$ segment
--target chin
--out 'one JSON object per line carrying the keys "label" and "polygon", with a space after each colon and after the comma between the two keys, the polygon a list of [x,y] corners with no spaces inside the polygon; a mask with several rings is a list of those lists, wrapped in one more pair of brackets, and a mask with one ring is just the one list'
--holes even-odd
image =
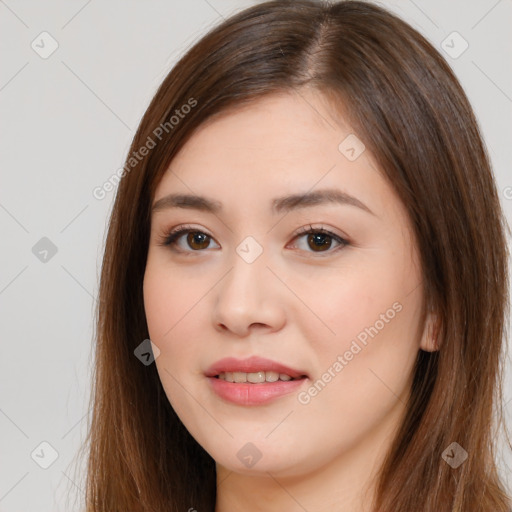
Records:
{"label": "chin", "polygon": [[216,462],[216,465],[238,474],[267,477],[269,472],[272,476],[291,477],[298,476],[307,472],[310,467],[306,461],[293,456],[294,451],[296,455],[297,450],[285,451],[278,451],[278,447],[275,446],[271,447],[267,439],[267,447],[262,447],[258,448],[255,443],[242,443],[231,451],[223,450],[221,454],[216,451],[210,453]]}

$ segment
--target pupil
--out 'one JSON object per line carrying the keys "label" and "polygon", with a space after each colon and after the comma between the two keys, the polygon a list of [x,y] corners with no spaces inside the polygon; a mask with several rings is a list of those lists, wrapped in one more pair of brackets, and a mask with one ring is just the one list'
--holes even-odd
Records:
{"label": "pupil", "polygon": [[[326,238],[330,240],[330,236],[326,234],[320,233],[316,234],[311,234],[308,238],[308,242],[313,242],[315,248],[322,248],[322,245],[317,245],[317,242],[320,242],[320,244],[325,244],[326,240]],[[330,243],[327,243],[327,246],[323,245],[323,248],[327,248],[327,250],[330,246]]]}
{"label": "pupil", "polygon": [[[187,238],[188,238],[189,245],[194,248],[200,248],[198,249],[206,248],[208,245],[208,240],[207,242],[208,235],[198,232],[193,232],[189,233]],[[195,243],[199,245],[199,247],[195,247]]]}

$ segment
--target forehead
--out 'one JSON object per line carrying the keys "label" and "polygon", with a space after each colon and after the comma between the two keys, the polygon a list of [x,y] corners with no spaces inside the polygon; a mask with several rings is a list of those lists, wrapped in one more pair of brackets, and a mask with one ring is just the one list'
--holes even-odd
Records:
{"label": "forehead", "polygon": [[[320,156],[315,148],[329,149],[326,159],[338,152],[339,136],[350,132],[350,128],[341,118],[338,124],[332,119],[321,95],[317,93],[304,91],[300,93],[281,93],[268,96],[209,120],[201,125],[174,160],[174,166],[179,165],[181,160],[211,160],[228,155],[233,160],[240,158],[245,163],[244,167],[253,165],[261,167],[264,162],[275,160],[296,161],[305,156],[309,159]],[[259,156],[259,161],[247,160],[250,155]]]}
{"label": "forehead", "polygon": [[356,160],[349,160],[340,147],[349,136],[354,137],[346,120],[332,117],[328,106],[319,93],[303,91],[299,93],[287,93],[272,95],[203,123],[175,157],[156,190],[155,201],[170,193],[196,194],[215,198],[222,202],[246,209],[253,204],[261,207],[273,198],[289,194],[306,193],[317,189],[334,188],[357,197],[374,211],[382,209],[392,201],[393,191],[382,176],[368,151],[364,151]]}

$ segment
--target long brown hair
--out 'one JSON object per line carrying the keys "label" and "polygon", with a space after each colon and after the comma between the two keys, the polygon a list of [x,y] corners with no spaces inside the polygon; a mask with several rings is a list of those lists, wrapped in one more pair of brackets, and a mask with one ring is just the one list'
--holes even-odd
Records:
{"label": "long brown hair", "polygon": [[[214,510],[216,495],[215,462],[184,428],[165,395],[154,364],[145,366],[133,352],[149,336],[144,311],[142,286],[150,233],[150,208],[156,187],[175,155],[202,123],[273,93],[310,87],[322,92],[332,106],[332,113],[343,115],[371,153],[408,210],[421,258],[424,288],[424,311],[437,311],[439,351],[418,353],[411,396],[403,423],[383,465],[373,510],[392,512],[475,512],[509,512],[510,502],[497,471],[494,435],[502,424],[502,368],[508,297],[506,226],[487,155],[472,108],[450,67],[426,39],[396,16],[373,4],[357,1],[326,2],[277,0],[258,4],[227,19],[201,39],[181,58],[164,80],[143,117],[128,154],[111,215],[103,261],[96,321],[96,344],[91,416],[87,440],[88,459],[86,497],[87,512]],[[455,441],[469,454],[457,469],[446,463],[441,454]]]}

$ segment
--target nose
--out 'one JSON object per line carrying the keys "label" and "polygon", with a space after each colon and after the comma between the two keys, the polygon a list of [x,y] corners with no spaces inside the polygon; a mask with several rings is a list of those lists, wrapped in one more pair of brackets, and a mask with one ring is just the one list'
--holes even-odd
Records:
{"label": "nose", "polygon": [[275,332],[282,328],[286,321],[285,308],[285,298],[286,288],[276,276],[275,270],[270,270],[264,253],[251,263],[247,262],[236,253],[232,260],[232,267],[214,290],[216,294],[213,311],[213,319],[215,328],[220,331],[229,332],[238,337],[246,337],[257,330],[259,334]]}

